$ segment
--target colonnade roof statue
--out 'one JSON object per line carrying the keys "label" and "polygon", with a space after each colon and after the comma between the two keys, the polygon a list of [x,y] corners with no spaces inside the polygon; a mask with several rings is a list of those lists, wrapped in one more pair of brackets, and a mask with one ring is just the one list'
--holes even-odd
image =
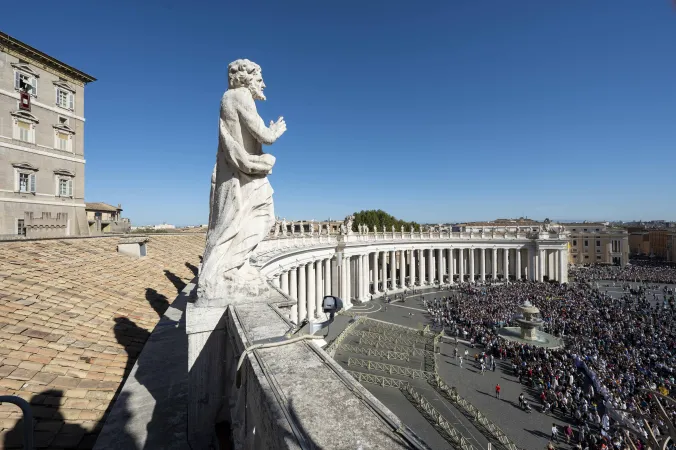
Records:
{"label": "colonnade roof statue", "polygon": [[196,305],[204,306],[226,302],[225,295],[240,286],[251,286],[265,283],[259,272],[248,264],[250,254],[267,235],[275,220],[272,196],[273,191],[267,178],[275,162],[275,157],[262,151],[262,144],[271,145],[287,130],[283,116],[266,127],[256,108],[255,100],[266,100],[263,91],[265,87],[260,66],[246,59],[240,59],[228,64],[228,89],[222,97],[220,109],[218,152],[211,182],[209,227],[199,280]]}

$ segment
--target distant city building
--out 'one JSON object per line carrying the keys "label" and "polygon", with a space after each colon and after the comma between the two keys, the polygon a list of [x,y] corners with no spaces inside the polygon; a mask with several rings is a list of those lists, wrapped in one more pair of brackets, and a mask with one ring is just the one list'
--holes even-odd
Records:
{"label": "distant city building", "polygon": [[92,77],[0,31],[0,235],[24,235],[28,237],[90,235],[85,211],[84,107],[84,89],[86,84],[96,80]]}
{"label": "distant city building", "polygon": [[[657,221],[641,223],[639,226],[632,226],[627,228],[629,235],[630,254],[638,256],[645,256],[673,262],[676,261],[674,254],[674,239],[676,232],[671,222]],[[661,228],[654,228],[658,223],[664,226]]]}
{"label": "distant city building", "polygon": [[139,226],[131,227],[132,232],[133,231],[142,230],[162,230],[175,229],[177,228],[173,225],[164,223],[162,224],[153,225]]}
{"label": "distant city building", "polygon": [[90,234],[95,235],[105,233],[128,233],[131,229],[131,223],[129,219],[121,217],[122,208],[119,203],[117,207],[104,203],[96,202],[98,203],[86,203],[85,207]]}
{"label": "distant city building", "polygon": [[582,222],[580,223],[563,223],[564,228],[570,233],[570,243],[569,262],[573,264],[612,264],[624,266],[629,262],[629,234],[626,229],[610,226],[608,222]]}

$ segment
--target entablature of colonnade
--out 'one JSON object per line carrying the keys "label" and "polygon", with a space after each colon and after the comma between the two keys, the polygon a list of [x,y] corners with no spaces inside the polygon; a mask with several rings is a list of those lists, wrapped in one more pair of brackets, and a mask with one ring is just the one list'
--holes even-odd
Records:
{"label": "entablature of colonnade", "polygon": [[375,252],[452,249],[530,249],[534,251],[541,250],[567,250],[568,235],[563,233],[524,232],[486,233],[458,232],[385,232],[351,233],[339,235],[322,234],[318,232],[270,237],[262,242],[252,256],[252,265],[258,268],[264,276],[269,277],[277,275],[292,268],[319,260],[330,259],[340,252],[346,257],[363,255]]}

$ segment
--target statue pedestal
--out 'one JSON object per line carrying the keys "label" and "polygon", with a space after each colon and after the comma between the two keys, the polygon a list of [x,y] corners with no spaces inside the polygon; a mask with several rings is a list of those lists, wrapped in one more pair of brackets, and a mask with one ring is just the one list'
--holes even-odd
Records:
{"label": "statue pedestal", "polygon": [[197,307],[192,303],[188,303],[186,311],[186,332],[188,340],[188,440],[192,449],[209,449],[215,446],[215,425],[224,402],[226,377],[225,374],[226,349],[227,341],[226,328],[227,306],[213,307]]}

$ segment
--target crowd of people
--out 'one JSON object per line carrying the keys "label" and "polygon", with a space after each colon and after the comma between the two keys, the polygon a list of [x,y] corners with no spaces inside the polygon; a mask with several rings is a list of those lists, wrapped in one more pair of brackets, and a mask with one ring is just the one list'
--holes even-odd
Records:
{"label": "crowd of people", "polygon": [[[665,433],[666,429],[658,415],[646,389],[675,398],[674,371],[676,340],[674,291],[668,288],[642,285],[637,287],[619,283],[624,294],[614,297],[604,291],[605,284],[577,282],[562,285],[551,283],[518,282],[508,284],[482,285],[466,284],[449,297],[424,301],[434,325],[449,334],[468,341],[494,357],[511,360],[514,375],[538,394],[541,412],[562,414],[577,425],[576,435],[578,448],[625,448],[627,436],[620,425],[635,429],[646,441],[647,433],[629,411],[642,413],[650,417],[654,433]],[[526,300],[539,308],[544,321],[542,331],[565,339],[564,349],[551,350],[499,338],[497,332],[500,326],[514,325],[520,307]],[[644,268],[639,271],[615,271],[617,280],[630,273],[641,274],[643,280],[663,282],[670,272],[661,268]],[[676,418],[676,409],[664,403],[673,422]],[[593,269],[591,273],[602,275],[606,269]],[[644,448],[644,443],[636,441],[636,448]]]}
{"label": "crowd of people", "polygon": [[635,261],[625,267],[600,265],[584,266],[572,266],[569,270],[569,278],[579,281],[609,280],[616,281],[641,282],[647,282],[665,284],[676,284],[676,266],[659,265],[648,262],[643,262]]}

